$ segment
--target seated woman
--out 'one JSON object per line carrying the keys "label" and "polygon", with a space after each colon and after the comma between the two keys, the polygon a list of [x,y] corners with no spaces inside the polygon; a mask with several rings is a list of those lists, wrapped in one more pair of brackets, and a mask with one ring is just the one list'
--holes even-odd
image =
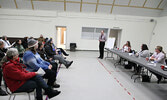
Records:
{"label": "seated woman", "polygon": [[[127,41],[126,44],[125,43],[122,49],[123,52],[131,53],[132,52],[131,47],[130,41]],[[133,65],[135,68],[136,66],[136,64],[129,61],[127,62],[129,63],[124,66],[126,70],[127,69],[131,69]],[[123,59],[121,57],[119,62],[121,62]],[[125,61],[126,61],[126,60],[125,59]]]}
{"label": "seated woman", "polygon": [[[8,49],[3,48],[6,46],[4,46],[4,42],[2,41],[0,41],[0,62],[5,55],[7,50]],[[2,79],[2,75],[3,77],[2,72],[1,65],[0,67],[0,96],[6,96],[7,94],[1,87]]]}
{"label": "seated woman", "polygon": [[139,56],[144,58],[149,57],[150,53],[149,54],[149,50],[146,44],[142,44],[141,49],[142,50],[135,54],[137,55],[135,56]]}
{"label": "seated woman", "polygon": [[[155,62],[156,63],[160,63],[165,65],[166,64],[165,61],[166,55],[163,50],[163,47],[161,46],[157,46],[155,49],[155,50],[154,54],[150,57],[150,60]],[[151,73],[155,74],[158,80],[157,83],[159,83],[161,81],[162,77],[162,76],[153,72]]]}
{"label": "seated woman", "polygon": [[44,43],[40,42],[38,43],[38,47],[37,51],[41,58],[44,60],[56,65],[57,67],[57,62],[56,64],[55,60],[53,60],[53,59],[48,57],[45,52],[44,49]]}
{"label": "seated woman", "polygon": [[59,60],[60,62],[61,63],[65,65],[67,69],[68,68],[69,68],[73,62],[74,61],[69,61],[65,60],[63,56],[58,54],[58,52],[56,52],[55,47],[54,49],[52,45],[53,43],[52,39],[50,39],[45,46],[45,51],[48,57],[49,56],[51,58],[53,58],[53,60]]}
{"label": "seated woman", "polygon": [[25,50],[22,44],[22,42],[19,38],[16,42],[15,47],[17,49],[19,53],[19,57],[23,57],[24,52]]}
{"label": "seated woman", "polygon": [[125,45],[124,43],[123,50],[125,52],[126,52],[130,53],[131,49],[131,46],[130,41],[127,41]]}
{"label": "seated woman", "polygon": [[55,80],[56,82],[57,66],[54,66],[56,65],[43,60],[37,52],[36,50],[38,47],[38,41],[34,40],[35,39],[30,39],[28,42],[28,48],[26,52],[24,53],[23,60],[24,64],[27,65],[27,70],[31,72],[35,72],[40,68],[41,68],[46,72],[44,76],[43,77],[47,79],[48,79],[48,80],[47,84],[51,87],[58,88],[61,86],[57,84],[54,84]]}
{"label": "seated woman", "polygon": [[36,99],[39,100],[43,100],[42,95],[42,89],[44,89],[49,98],[51,98],[60,94],[60,91],[54,90],[49,87],[42,78],[37,72],[31,72],[27,71],[22,67],[26,65],[24,65],[20,63],[19,64],[18,51],[16,48],[10,48],[7,52],[5,57],[2,59],[1,63],[3,70],[3,76],[7,85],[11,92],[27,92],[27,91],[32,89],[36,89]]}
{"label": "seated woman", "polygon": [[[150,53],[148,48],[146,44],[142,44],[141,49],[142,50],[137,53],[136,52],[136,56],[143,57],[144,58],[149,57]],[[140,73],[141,69],[141,66],[138,66],[135,68],[136,74]]]}

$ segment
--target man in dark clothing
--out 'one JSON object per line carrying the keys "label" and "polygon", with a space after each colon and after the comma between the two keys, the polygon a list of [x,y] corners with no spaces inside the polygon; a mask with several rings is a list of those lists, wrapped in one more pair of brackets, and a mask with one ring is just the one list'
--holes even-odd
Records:
{"label": "man in dark clothing", "polygon": [[[1,61],[3,57],[4,57],[7,50],[7,49],[4,48],[4,44],[3,41],[0,41],[0,61]],[[2,69],[0,65],[0,96],[6,96],[7,94],[4,90],[3,91],[1,87],[2,79]]]}
{"label": "man in dark clothing", "polygon": [[97,58],[103,59],[104,55],[104,48],[106,40],[106,35],[105,35],[103,30],[102,29],[101,34],[99,37],[99,50],[100,56]]}

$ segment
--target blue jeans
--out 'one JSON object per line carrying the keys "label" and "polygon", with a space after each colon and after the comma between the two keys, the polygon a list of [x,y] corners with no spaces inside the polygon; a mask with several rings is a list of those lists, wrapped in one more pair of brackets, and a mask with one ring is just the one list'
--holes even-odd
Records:
{"label": "blue jeans", "polygon": [[48,86],[41,76],[37,75],[36,76],[32,78],[26,82],[19,88],[14,92],[26,92],[32,89],[36,89],[36,95],[37,97],[36,96],[37,100],[43,100],[42,97],[43,96],[42,93],[42,89],[46,90],[48,87]]}

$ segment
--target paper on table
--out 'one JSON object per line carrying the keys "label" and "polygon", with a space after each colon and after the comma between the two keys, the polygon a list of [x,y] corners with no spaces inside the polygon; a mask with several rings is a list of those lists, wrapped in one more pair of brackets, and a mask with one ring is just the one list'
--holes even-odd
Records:
{"label": "paper on table", "polygon": [[43,76],[45,73],[45,71],[40,67],[37,72],[39,75]]}
{"label": "paper on table", "polygon": [[147,63],[147,65],[152,65],[150,66],[156,67],[156,63]]}

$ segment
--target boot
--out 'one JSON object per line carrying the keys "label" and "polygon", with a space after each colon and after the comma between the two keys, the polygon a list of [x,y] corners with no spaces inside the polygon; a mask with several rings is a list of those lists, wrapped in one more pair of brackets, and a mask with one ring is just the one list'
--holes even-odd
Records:
{"label": "boot", "polygon": [[60,88],[60,85],[56,83],[51,87],[56,88]]}
{"label": "boot", "polygon": [[66,65],[67,70],[71,65],[73,62],[72,60],[71,62],[68,62],[70,63]]}
{"label": "boot", "polygon": [[54,97],[60,94],[62,92],[60,91],[54,90],[49,87],[45,90],[45,92],[48,96],[49,99]]}

